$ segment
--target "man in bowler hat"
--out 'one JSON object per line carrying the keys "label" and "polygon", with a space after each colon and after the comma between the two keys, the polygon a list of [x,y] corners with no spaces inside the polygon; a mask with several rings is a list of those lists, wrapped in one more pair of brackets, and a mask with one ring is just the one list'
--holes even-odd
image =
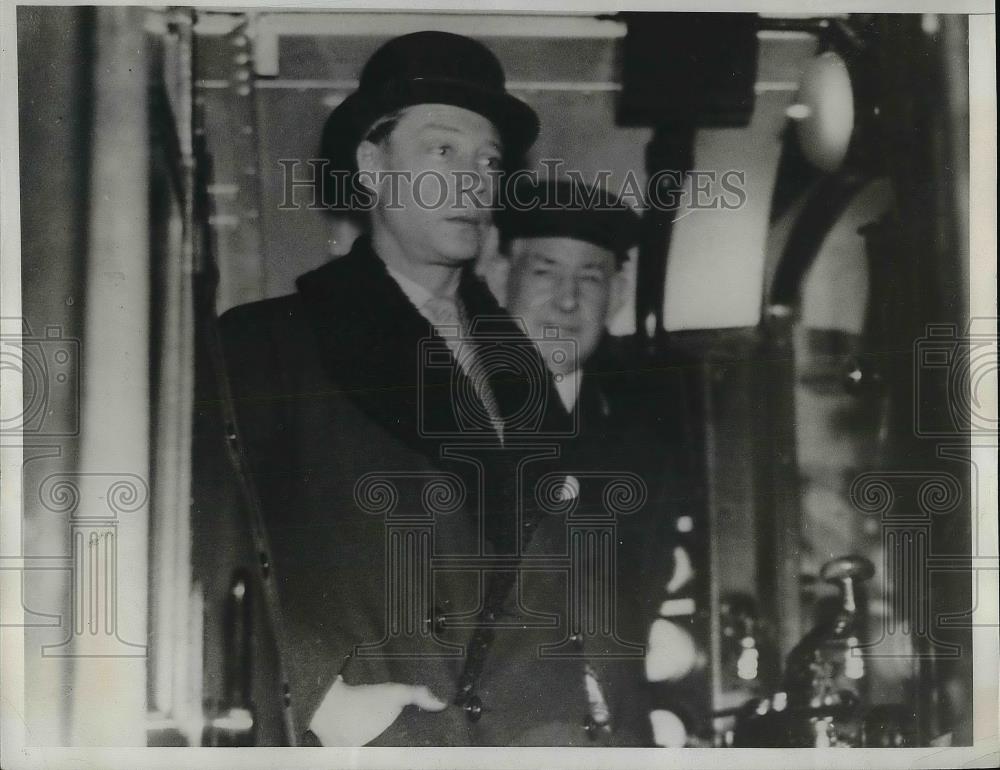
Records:
{"label": "man in bowler hat", "polygon": [[[232,309],[220,321],[235,410],[237,440],[249,466],[269,540],[267,580],[275,582],[281,613],[283,659],[295,740],[313,737],[326,745],[428,745],[591,744],[600,737],[587,720],[593,702],[578,658],[528,666],[529,676],[510,679],[496,663],[495,647],[534,660],[535,646],[518,643],[526,626],[560,621],[522,607],[517,558],[539,517],[523,518],[517,480],[535,438],[565,435],[568,423],[539,349],[504,312],[470,268],[490,227],[496,169],[531,145],[538,132],[538,118],[528,106],[506,92],[501,65],[487,48],[463,36],[423,31],[393,39],[373,54],[361,73],[359,88],[332,112],[324,131],[373,199],[367,230],[347,254],[299,278],[295,294]],[[439,186],[428,193],[405,182],[417,176]],[[565,604],[565,582],[553,588]],[[504,365],[493,367],[487,359],[498,354]]]}

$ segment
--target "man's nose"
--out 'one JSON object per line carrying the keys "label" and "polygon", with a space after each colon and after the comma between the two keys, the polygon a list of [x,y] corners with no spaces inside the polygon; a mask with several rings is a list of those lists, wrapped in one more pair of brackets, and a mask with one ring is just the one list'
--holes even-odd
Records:
{"label": "man's nose", "polygon": [[577,283],[572,277],[566,277],[560,280],[556,288],[556,295],[555,297],[557,305],[562,311],[569,312],[573,311],[578,307],[579,301],[579,291]]}
{"label": "man's nose", "polygon": [[480,166],[476,166],[477,184],[475,190],[475,194],[478,200],[488,207],[494,205],[496,197],[496,174],[491,172],[490,169]]}
{"label": "man's nose", "polygon": [[456,170],[455,178],[458,182],[455,186],[459,205],[486,208],[492,207],[494,198],[493,179],[487,170],[478,166],[474,163],[470,163]]}

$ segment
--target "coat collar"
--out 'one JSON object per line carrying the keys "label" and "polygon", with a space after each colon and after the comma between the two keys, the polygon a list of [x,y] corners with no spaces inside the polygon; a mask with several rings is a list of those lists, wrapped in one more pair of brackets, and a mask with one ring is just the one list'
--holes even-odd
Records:
{"label": "coat collar", "polygon": [[331,374],[336,381],[349,389],[402,388],[414,385],[411,364],[418,341],[429,335],[430,327],[388,273],[384,264],[372,250],[367,237],[361,236],[347,255],[299,277],[296,284],[308,318],[317,336]]}
{"label": "coat collar", "polygon": [[[458,387],[471,394],[460,368],[453,383],[453,366],[427,366],[428,360],[454,359],[446,345],[409,300],[370,245],[368,236],[359,237],[350,253],[298,278],[297,287],[305,313],[317,341],[324,366],[331,379],[367,414],[407,444],[437,461],[445,433],[456,434],[458,426],[451,399],[452,390]],[[538,355],[516,324],[503,312],[483,282],[468,267],[463,269],[458,292],[473,323],[471,337],[486,340],[502,336]],[[513,414],[523,403],[524,385],[500,372],[489,379],[502,414]],[[548,402],[558,404],[558,397],[550,380],[546,378]]]}

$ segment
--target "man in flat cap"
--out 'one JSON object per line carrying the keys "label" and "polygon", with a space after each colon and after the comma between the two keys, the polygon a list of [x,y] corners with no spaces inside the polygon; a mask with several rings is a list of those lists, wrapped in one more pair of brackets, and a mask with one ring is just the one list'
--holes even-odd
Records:
{"label": "man in flat cap", "polygon": [[608,190],[565,180],[537,180],[527,176],[512,184],[498,218],[501,252],[481,268],[513,317],[522,321],[533,339],[543,341],[554,335],[574,343],[563,358],[547,357],[563,407],[576,418],[577,435],[565,444],[559,464],[578,499],[577,513],[602,514],[607,502],[601,486],[609,479],[636,479],[642,486],[645,504],[616,517],[617,550],[615,555],[616,627],[618,638],[646,643],[645,655],[638,661],[627,656],[593,664],[592,671],[603,673],[604,689],[619,723],[633,730],[629,740],[649,741],[649,710],[663,706],[662,688],[651,688],[650,682],[680,683],[700,662],[684,620],[659,618],[662,602],[685,594],[691,575],[676,563],[678,521],[695,509],[691,500],[683,500],[678,472],[683,450],[674,401],[682,386],[676,372],[642,369],[627,340],[613,338],[606,329],[624,303],[626,284],[623,268],[638,237],[638,217]]}
{"label": "man in flat cap", "polygon": [[[524,630],[540,623],[563,633],[561,614],[540,614],[521,602],[520,557],[539,519],[539,506],[522,499],[533,455],[546,456],[571,429],[539,348],[511,321],[470,268],[489,231],[497,170],[506,157],[520,155],[538,134],[538,119],[529,107],[506,92],[500,63],[484,46],[463,36],[425,31],[392,39],[372,56],[362,71],[358,89],[332,112],[323,134],[370,197],[367,228],[347,254],[299,278],[295,294],[232,309],[220,321],[236,416],[234,443],[245,460],[267,537],[259,557],[265,584],[274,583],[280,612],[276,634],[285,676],[287,740],[317,739],[325,745],[426,745],[591,744],[602,737],[589,719],[595,707],[579,654],[542,660]],[[494,648],[498,645],[507,657],[532,660],[518,679],[507,679]],[[566,602],[565,570],[556,564],[557,585],[563,610]]]}
{"label": "man in flat cap", "polygon": [[566,409],[573,410],[580,388],[582,370],[606,340],[606,325],[622,306],[625,286],[622,268],[637,238],[638,216],[604,188],[589,188],[570,181],[534,181],[524,176],[513,183],[497,222],[508,258],[505,286],[506,305],[513,315],[526,321],[531,337],[542,339],[546,328],[557,329],[575,341],[575,356],[556,365],[557,386]]}

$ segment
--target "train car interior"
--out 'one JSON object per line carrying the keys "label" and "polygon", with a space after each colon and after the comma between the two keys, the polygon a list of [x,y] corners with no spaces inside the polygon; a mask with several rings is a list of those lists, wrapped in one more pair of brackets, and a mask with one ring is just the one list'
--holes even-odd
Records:
{"label": "train car interior", "polygon": [[[25,442],[25,549],[55,542],[69,555],[77,545],[43,493],[53,473],[121,468],[145,480],[143,497],[113,521],[71,521],[75,532],[115,526],[117,558],[117,626],[98,640],[129,661],[109,683],[99,658],[26,656],[33,689],[26,717],[39,741],[171,746],[289,745],[266,556],[247,508],[220,359],[217,318],[235,306],[292,292],[296,277],[348,252],[356,233],[310,198],[323,120],[354,90],[366,59],[388,39],[427,28],[470,36],[489,47],[504,67],[508,90],[536,110],[542,129],[523,167],[552,169],[553,159],[633,201],[641,231],[625,268],[626,300],[607,328],[633,369],[666,372],[672,385],[643,406],[661,416],[681,479],[670,509],[673,558],[691,573],[664,594],[660,619],[671,629],[673,674],[646,667],[656,745],[709,747],[966,746],[974,739],[970,561],[975,543],[968,432],[977,404],[949,401],[969,327],[969,55],[966,17],[930,14],[470,13],[204,8],[19,8],[20,167],[22,183],[44,165],[45,177],[21,193],[24,316],[34,335],[56,322],[82,341],[82,429],[62,452]],[[39,570],[24,577],[25,608],[58,607],[81,623],[89,609],[72,604],[69,573]],[[49,649],[66,634],[39,608],[25,638]],[[97,680],[112,693],[102,714],[62,696]],[[652,179],[670,207],[642,207]],[[120,307],[149,324],[123,323]],[[53,68],[70,73],[50,85]]]}

